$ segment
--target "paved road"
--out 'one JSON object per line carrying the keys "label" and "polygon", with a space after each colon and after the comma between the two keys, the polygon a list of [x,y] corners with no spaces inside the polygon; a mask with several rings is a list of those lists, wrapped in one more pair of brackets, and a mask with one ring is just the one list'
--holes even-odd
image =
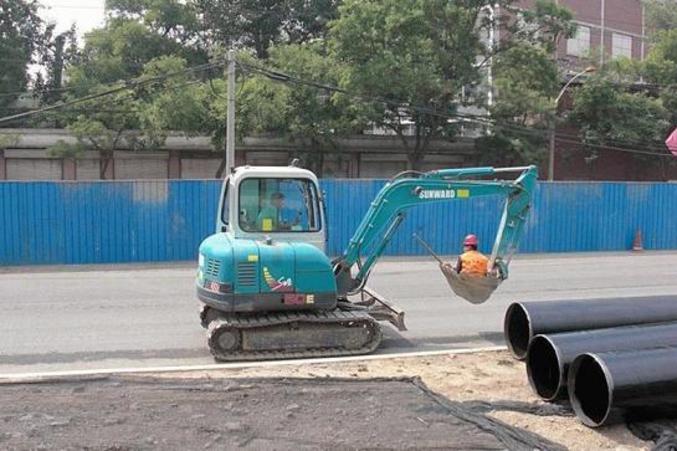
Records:
{"label": "paved road", "polygon": [[[0,270],[0,374],[101,368],[206,364],[213,363],[206,346],[204,333],[197,321],[197,306],[193,290],[193,268],[188,266],[146,267],[91,268],[62,270],[37,269]],[[444,349],[502,344],[502,318],[507,305],[514,300],[542,300],[643,295],[677,294],[677,253],[646,253],[642,254],[599,254],[552,256],[521,256],[511,265],[511,277],[486,304],[475,306],[454,297],[434,263],[427,259],[393,260],[380,262],[369,281],[371,286],[406,310],[409,331],[401,333],[389,329],[380,352],[399,352]]]}

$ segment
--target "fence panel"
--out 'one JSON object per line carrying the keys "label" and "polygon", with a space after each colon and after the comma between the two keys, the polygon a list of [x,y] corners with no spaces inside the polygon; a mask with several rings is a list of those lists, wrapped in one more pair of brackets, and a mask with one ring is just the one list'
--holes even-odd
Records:
{"label": "fence panel", "polygon": [[[213,230],[220,187],[218,180],[182,181],[156,181],[100,182],[0,182],[0,265],[107,263],[194,260],[199,242]],[[677,249],[677,184],[661,183],[605,183],[558,182],[539,184],[535,192],[534,207],[527,224],[521,248],[521,252],[564,252],[628,250],[636,230],[642,230],[646,249]],[[483,251],[489,251],[497,228],[502,206],[501,198],[485,197],[412,208],[385,253],[391,255],[420,255],[425,252],[411,236],[415,232],[425,238],[441,254],[457,254],[463,235],[473,232],[479,235]],[[322,180],[322,189],[326,192],[329,233],[328,251],[334,255],[342,252],[384,180]]]}

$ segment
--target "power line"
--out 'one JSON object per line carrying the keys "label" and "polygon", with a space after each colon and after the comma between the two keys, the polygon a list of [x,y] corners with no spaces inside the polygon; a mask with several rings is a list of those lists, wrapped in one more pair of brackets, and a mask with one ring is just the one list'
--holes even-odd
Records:
{"label": "power line", "polygon": [[22,118],[32,116],[59,109],[107,96],[120,92],[165,80],[172,77],[198,71],[202,71],[222,66],[225,62],[219,62],[215,63],[209,63],[189,68],[179,71],[158,76],[147,78],[140,77],[135,79],[122,81],[123,85],[97,93],[78,98],[67,102],[62,102],[37,109],[0,118],[0,124]]}
{"label": "power line", "polygon": [[[273,70],[247,63],[237,62],[240,66],[252,72],[258,73],[278,82],[285,83],[294,83],[340,93],[363,101],[366,99],[371,102],[379,102],[394,106],[398,109],[412,110],[416,112],[447,119],[460,119],[485,125],[536,135],[547,136],[550,130],[503,123],[489,117],[469,115],[458,113],[441,112],[427,106],[409,105],[407,101],[388,99],[376,96],[368,96],[352,93],[345,89],[335,86],[296,77],[277,70]],[[674,157],[669,153],[648,152],[644,150],[626,147],[620,147],[611,145],[591,144],[584,142],[574,135],[557,133],[558,140],[579,145],[653,156],[668,157]],[[665,150],[664,148],[650,147],[645,146],[645,148],[653,148],[657,150]]]}

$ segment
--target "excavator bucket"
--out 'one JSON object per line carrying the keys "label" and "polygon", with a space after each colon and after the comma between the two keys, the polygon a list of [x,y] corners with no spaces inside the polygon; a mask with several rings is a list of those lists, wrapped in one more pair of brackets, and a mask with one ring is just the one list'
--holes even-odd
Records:
{"label": "excavator bucket", "polygon": [[500,284],[502,280],[492,275],[488,275],[483,277],[471,276],[464,274],[460,274],[455,271],[447,271],[441,265],[441,269],[451,289],[456,295],[473,304],[481,304],[487,301]]}
{"label": "excavator bucket", "polygon": [[492,273],[483,277],[473,276],[458,273],[444,264],[443,260],[439,257],[428,243],[416,234],[412,236],[440,263],[440,268],[453,292],[458,296],[473,304],[481,304],[487,301],[503,280]]}

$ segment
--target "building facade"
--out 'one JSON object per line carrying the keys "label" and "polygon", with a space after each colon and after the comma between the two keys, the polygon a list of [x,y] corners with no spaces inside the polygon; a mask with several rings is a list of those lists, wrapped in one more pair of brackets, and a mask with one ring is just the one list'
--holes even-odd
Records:
{"label": "building facade", "polygon": [[[165,179],[214,179],[223,157],[214,151],[209,137],[186,137],[178,134],[169,137],[162,149],[146,152],[123,149],[114,151],[110,159],[100,152],[89,150],[84,152],[77,158],[63,158],[50,154],[48,149],[61,141],[74,143],[76,139],[65,130],[51,129],[0,129],[0,137],[11,136],[14,143],[0,150],[0,180],[102,180]],[[388,178],[407,168],[407,157],[400,138],[395,136],[356,135],[338,141],[336,151],[323,154],[276,138],[247,138],[236,146],[236,165],[286,165],[294,158],[301,158],[303,164],[324,178]],[[431,142],[421,167],[424,171],[443,168],[473,166],[477,165],[477,153],[472,139],[459,138],[453,142],[439,140]]]}

